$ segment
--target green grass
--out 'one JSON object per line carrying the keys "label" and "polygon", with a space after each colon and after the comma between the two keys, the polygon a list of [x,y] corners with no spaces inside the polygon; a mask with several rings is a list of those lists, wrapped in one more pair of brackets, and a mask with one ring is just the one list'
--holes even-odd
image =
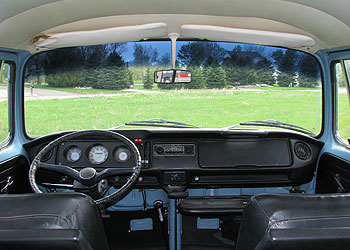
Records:
{"label": "green grass", "polygon": [[0,142],[2,142],[7,136],[9,130],[8,123],[8,103],[6,102],[0,102]]}
{"label": "green grass", "polygon": [[[123,91],[119,90],[115,90],[99,89],[86,89],[68,88],[59,88],[51,87],[47,85],[34,85],[34,91],[35,93],[35,89],[43,89],[61,91],[75,93],[87,94],[91,94],[110,93],[119,93]],[[26,84],[26,88],[30,88],[30,84]]]}
{"label": "green grass", "polygon": [[[189,90],[177,90],[156,94],[128,94],[120,96],[108,97],[78,98],[74,99],[27,101],[25,105],[26,111],[26,125],[28,134],[36,136],[64,130],[81,129],[106,129],[129,121],[156,118],[160,118],[188,123],[207,128],[223,127],[249,120],[274,119],[299,125],[313,130],[315,125],[316,109],[317,92],[275,91],[264,91],[260,92],[246,91]],[[317,132],[320,128],[320,118],[318,124]]]}
{"label": "green grass", "polygon": [[350,112],[349,101],[347,95],[347,93],[343,93],[339,94],[339,100],[338,115],[339,119],[338,120],[338,130],[339,134],[342,138],[346,140],[349,138],[350,138]]}
{"label": "green grass", "polygon": [[[275,91],[229,91],[207,90],[183,90],[161,91],[164,93],[142,94],[126,93],[120,96],[106,97],[100,96],[96,97],[54,100],[34,100],[25,102],[26,126],[28,134],[34,136],[44,135],[53,132],[66,130],[99,129],[107,129],[126,122],[154,118],[160,118],[193,124],[201,127],[212,128],[223,127],[249,120],[256,120],[273,119],[291,123],[308,128],[313,131],[315,126],[316,112],[316,101],[320,93],[312,91],[289,91],[273,89]],[[346,94],[340,94],[339,117],[339,129],[340,135],[347,139],[350,135],[350,110]],[[0,140],[6,137],[7,125],[7,102],[0,102]],[[321,120],[319,116],[317,127],[319,132]],[[321,103],[320,105],[319,115],[321,114]]]}

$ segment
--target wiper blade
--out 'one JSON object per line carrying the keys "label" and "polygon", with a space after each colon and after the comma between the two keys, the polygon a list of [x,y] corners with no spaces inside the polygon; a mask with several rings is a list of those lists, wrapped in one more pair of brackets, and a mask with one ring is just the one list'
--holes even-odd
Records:
{"label": "wiper blade", "polygon": [[291,130],[307,134],[311,135],[315,135],[312,131],[307,129],[300,126],[295,125],[278,121],[274,120],[258,120],[256,121],[250,121],[241,123],[231,126],[227,128],[225,128],[229,130],[240,126],[256,126],[275,127],[282,128]]}
{"label": "wiper blade", "polygon": [[179,122],[166,120],[158,118],[152,118],[154,119],[135,121],[123,124],[113,128],[114,129],[118,129],[125,126],[145,126],[158,127],[177,128],[200,128],[196,126],[189,124]]}

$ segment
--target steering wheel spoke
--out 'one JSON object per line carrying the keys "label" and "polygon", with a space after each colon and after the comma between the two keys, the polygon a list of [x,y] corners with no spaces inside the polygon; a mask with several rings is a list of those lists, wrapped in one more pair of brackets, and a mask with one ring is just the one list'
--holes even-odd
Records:
{"label": "steering wheel spoke", "polygon": [[96,180],[99,181],[105,178],[113,176],[123,175],[128,174],[130,175],[134,173],[134,168],[108,168],[98,173],[97,177],[96,175]]}
{"label": "steering wheel spoke", "polygon": [[74,179],[75,180],[80,181],[79,172],[76,170],[70,167],[64,165],[60,165],[45,163],[40,163],[39,166],[39,168],[44,169],[51,171],[57,172],[68,176]]}

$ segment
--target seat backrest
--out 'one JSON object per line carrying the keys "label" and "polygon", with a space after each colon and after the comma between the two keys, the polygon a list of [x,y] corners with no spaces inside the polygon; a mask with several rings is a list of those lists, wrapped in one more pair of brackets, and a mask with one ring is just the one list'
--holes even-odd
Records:
{"label": "seat backrest", "polygon": [[69,250],[109,250],[108,243],[98,209],[91,198],[85,195],[77,193],[52,193],[48,194],[33,194],[11,195],[0,195],[0,249],[12,250],[43,249],[58,250],[62,249]]}
{"label": "seat backrest", "polygon": [[336,250],[349,249],[350,243],[350,195],[331,194],[323,195],[291,194],[265,194],[252,197],[245,209],[236,246],[236,250],[296,250],[312,250],[319,249],[330,250],[328,249]]}

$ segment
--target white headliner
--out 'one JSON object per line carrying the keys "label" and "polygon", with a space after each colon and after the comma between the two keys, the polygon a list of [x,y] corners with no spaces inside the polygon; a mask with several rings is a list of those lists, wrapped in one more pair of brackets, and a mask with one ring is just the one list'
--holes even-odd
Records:
{"label": "white headliner", "polygon": [[[118,38],[112,39],[108,36],[100,36],[99,34],[106,34],[102,30],[127,26],[135,26],[154,23],[164,23],[167,30],[164,32],[142,33],[143,38],[155,39],[160,38],[167,38],[168,33],[179,33],[180,37],[193,38],[204,38],[237,42],[256,43],[282,46],[299,49],[314,53],[321,49],[350,46],[350,0],[344,0],[287,0],[186,0],[127,0],[38,0],[34,1],[22,0],[0,0],[0,47],[28,50],[34,54],[42,49],[35,50],[34,37],[46,35],[51,36],[67,37],[67,34],[59,34],[72,32],[68,34],[87,34],[86,32],[76,33],[82,31],[95,31],[91,34],[97,34],[99,38],[91,39],[99,43],[119,42]],[[127,40],[134,41],[142,38],[131,34],[136,31],[130,28],[130,33],[121,33],[123,41]],[[84,44],[91,43],[89,35],[81,39],[77,35],[78,44]],[[63,39],[58,46],[67,46]],[[193,28],[184,32],[183,26]],[[277,37],[280,33],[284,43]],[[288,37],[301,39],[289,40]]]}

